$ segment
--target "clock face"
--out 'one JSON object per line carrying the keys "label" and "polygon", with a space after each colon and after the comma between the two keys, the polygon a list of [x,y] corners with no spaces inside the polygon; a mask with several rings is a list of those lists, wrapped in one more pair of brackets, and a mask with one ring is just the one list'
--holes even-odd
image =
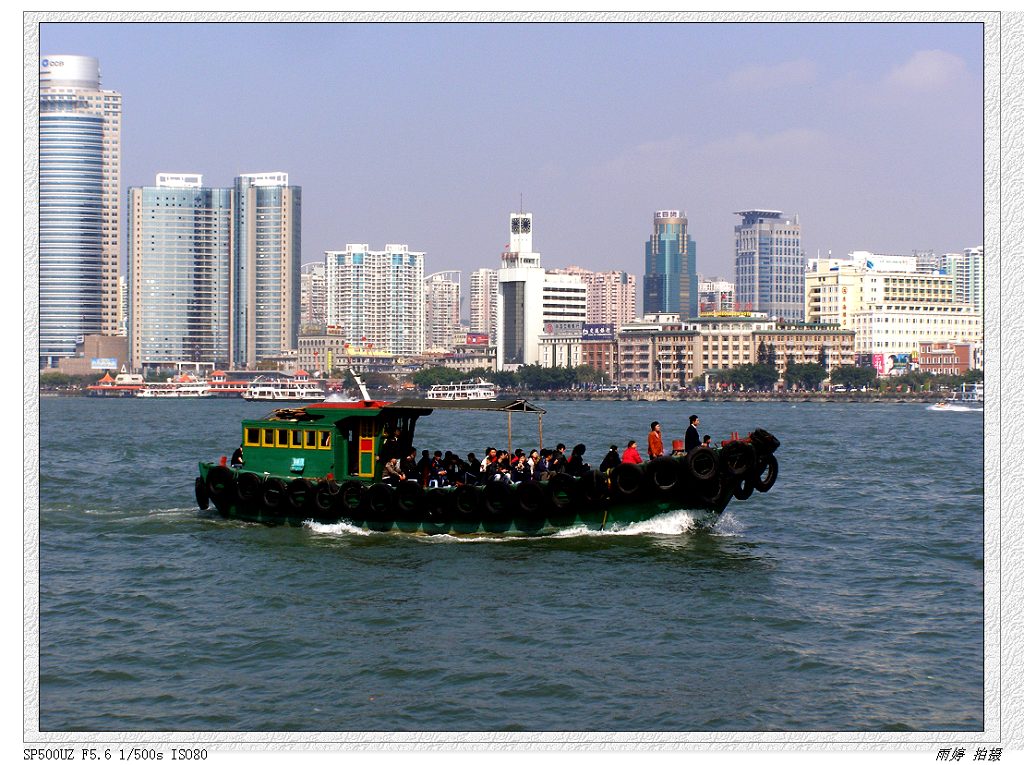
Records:
{"label": "clock face", "polygon": [[522,233],[529,233],[531,226],[531,220],[528,218],[521,218],[520,228]]}
{"label": "clock face", "polygon": [[512,233],[516,233],[516,234],[520,233],[520,218],[512,218],[511,223],[511,229]]}

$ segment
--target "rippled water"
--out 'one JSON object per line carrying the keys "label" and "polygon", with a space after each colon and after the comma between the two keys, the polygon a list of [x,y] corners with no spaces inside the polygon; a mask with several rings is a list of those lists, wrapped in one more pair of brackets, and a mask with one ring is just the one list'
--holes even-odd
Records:
{"label": "rippled water", "polygon": [[[685,512],[667,514],[637,527],[526,539],[464,539],[358,532],[346,526],[269,527],[228,521],[195,508],[191,489],[197,462],[230,453],[240,438],[239,420],[267,409],[241,401],[167,401],[43,399],[40,410],[40,730],[413,731],[669,731],[980,730],[982,726],[982,581],[983,575],[982,416],[909,404],[544,402],[544,444],[585,442],[595,463],[610,443],[642,442],[650,420],[662,421],[666,442],[681,436],[691,412],[714,438],[763,426],[780,437],[780,477],[772,491],[730,505],[714,532],[694,531]],[[416,447],[477,451],[507,443],[504,415],[438,413],[420,422]],[[514,446],[537,446],[536,417],[516,415]]]}

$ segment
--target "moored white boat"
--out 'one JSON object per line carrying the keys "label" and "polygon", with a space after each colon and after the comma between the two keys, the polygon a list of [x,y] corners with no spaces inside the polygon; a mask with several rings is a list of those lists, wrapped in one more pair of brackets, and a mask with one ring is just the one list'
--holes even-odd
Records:
{"label": "moored white boat", "polygon": [[242,394],[242,398],[250,401],[293,402],[321,402],[327,397],[324,389],[319,383],[306,379],[278,379],[268,380],[258,379],[250,382],[246,391]]}
{"label": "moored white boat", "polygon": [[433,400],[496,400],[496,392],[494,384],[479,378],[474,381],[461,383],[433,385],[425,398]]}
{"label": "moored white boat", "polygon": [[208,398],[212,396],[210,386],[206,381],[190,380],[169,381],[162,383],[149,383],[136,393],[136,397],[143,398]]}

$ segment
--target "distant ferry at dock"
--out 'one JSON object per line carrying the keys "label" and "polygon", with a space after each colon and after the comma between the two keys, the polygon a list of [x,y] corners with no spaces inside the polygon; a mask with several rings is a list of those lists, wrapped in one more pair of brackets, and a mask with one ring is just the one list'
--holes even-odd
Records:
{"label": "distant ferry at dock", "polygon": [[475,381],[462,383],[435,385],[431,387],[425,398],[433,400],[496,400],[496,393],[494,384],[479,378]]}
{"label": "distant ferry at dock", "polygon": [[134,395],[139,398],[163,399],[168,398],[187,398],[192,399],[212,397],[210,386],[206,381],[198,380],[187,375],[183,375],[177,379],[164,382],[148,383]]}
{"label": "distant ferry at dock", "polygon": [[296,374],[294,379],[279,378],[275,379],[262,379],[258,378],[249,383],[246,391],[242,393],[242,398],[252,401],[291,402],[323,402],[326,397],[326,391],[320,383],[310,380],[307,372],[300,370]]}
{"label": "distant ferry at dock", "polygon": [[123,372],[112,378],[108,371],[97,383],[86,387],[87,395],[98,397],[134,397],[144,388],[146,384],[142,375]]}

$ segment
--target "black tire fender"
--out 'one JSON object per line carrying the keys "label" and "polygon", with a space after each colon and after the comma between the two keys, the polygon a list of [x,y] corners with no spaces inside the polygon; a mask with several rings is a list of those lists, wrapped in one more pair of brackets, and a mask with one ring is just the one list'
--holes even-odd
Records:
{"label": "black tire fender", "polygon": [[755,478],[751,476],[745,476],[737,481],[733,490],[733,497],[739,500],[746,500],[751,496],[755,488]]}
{"label": "black tire fender", "polygon": [[623,463],[613,469],[610,478],[611,487],[613,495],[621,499],[636,498],[642,494],[644,483],[644,471],[642,466],[634,463]]}
{"label": "black tire fender", "polygon": [[543,518],[545,510],[546,497],[544,488],[540,484],[533,481],[523,481],[516,485],[514,490],[515,500],[518,507],[518,514],[530,519]]}
{"label": "black tire fender", "polygon": [[[764,464],[758,472],[753,478],[754,488],[761,492],[767,492],[774,484],[778,476],[778,472],[779,468],[777,458],[772,454],[768,454],[764,461]],[[767,476],[763,477],[765,467],[768,471]]]}
{"label": "black tire fender", "polygon": [[429,488],[423,494],[416,520],[431,524],[442,524],[447,520],[451,506],[451,489]]}
{"label": "black tire fender", "polygon": [[561,511],[576,507],[579,503],[580,492],[579,479],[564,473],[554,474],[547,484],[545,491],[547,501],[554,510]]}
{"label": "black tire fender", "polygon": [[208,495],[215,500],[219,499],[223,499],[233,496],[235,489],[235,481],[234,476],[231,470],[224,466],[218,465],[210,468],[207,474],[206,483]]}
{"label": "black tire fender", "polygon": [[647,465],[646,475],[652,490],[657,494],[665,494],[675,491],[684,478],[681,462],[670,456],[663,456],[653,460]]}
{"label": "black tire fender", "polygon": [[295,510],[303,510],[308,508],[311,502],[313,489],[311,482],[307,479],[299,477],[292,480],[288,485],[287,494],[288,505]]}
{"label": "black tire fender", "polygon": [[261,476],[255,473],[242,471],[238,473],[237,482],[237,493],[240,500],[247,503],[259,500],[262,494],[262,484],[263,480]]}
{"label": "black tire fender", "polygon": [[418,481],[412,480],[407,480],[399,483],[395,491],[396,503],[400,512],[407,515],[416,513],[422,504],[424,496],[424,490]]}
{"label": "black tire fender", "polygon": [[287,496],[288,488],[284,480],[275,476],[271,476],[264,480],[262,496],[263,504],[269,509],[276,509],[280,506],[283,499]]}
{"label": "black tire fender", "polygon": [[201,477],[196,477],[195,482],[195,496],[197,504],[200,510],[206,510],[209,506],[209,496],[206,485]]}
{"label": "black tire fender", "polygon": [[470,522],[475,521],[479,518],[483,499],[483,490],[473,486],[463,485],[456,488],[452,494],[452,517],[454,522]]}
{"label": "black tire fender", "polygon": [[394,514],[395,500],[395,489],[383,483],[377,483],[369,487],[364,496],[364,503],[368,514],[372,519],[385,520],[391,519]]}
{"label": "black tire fender", "polygon": [[742,441],[733,441],[726,444],[722,449],[719,455],[719,465],[722,471],[727,475],[737,479],[749,475],[756,469],[757,455],[754,446],[750,443]]}
{"label": "black tire fender", "polygon": [[511,517],[511,512],[513,503],[512,490],[510,486],[503,481],[496,481],[492,480],[487,482],[484,488],[484,509],[488,517],[495,519],[503,519]]}
{"label": "black tire fender", "polygon": [[709,482],[718,477],[718,456],[713,448],[699,447],[689,452],[686,459],[689,474],[698,482]]}
{"label": "black tire fender", "polygon": [[326,479],[318,482],[314,494],[314,503],[317,509],[324,512],[329,512],[334,510],[340,498],[340,488],[334,480],[330,479]]}
{"label": "black tire fender", "polygon": [[610,496],[610,487],[608,475],[602,471],[596,470],[590,470],[579,479],[580,492],[583,499],[586,503],[596,506],[606,501]]}

